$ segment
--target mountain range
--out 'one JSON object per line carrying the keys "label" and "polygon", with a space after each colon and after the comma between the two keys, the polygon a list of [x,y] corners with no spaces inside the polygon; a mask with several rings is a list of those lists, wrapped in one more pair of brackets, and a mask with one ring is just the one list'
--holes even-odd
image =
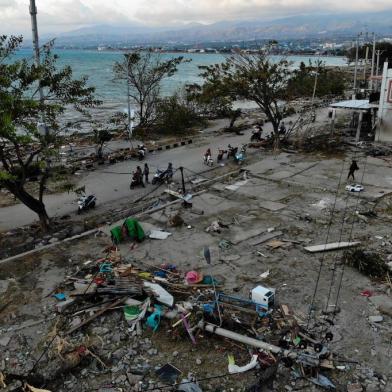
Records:
{"label": "mountain range", "polygon": [[195,23],[190,25],[166,28],[162,27],[154,28],[136,23],[132,23],[125,25],[94,25],[58,35],[56,42],[60,45],[87,45],[140,44],[165,44],[169,43],[186,44],[193,44],[199,42],[215,42],[275,39],[279,40],[286,39],[331,38],[335,37],[354,36],[361,31],[375,32],[381,35],[392,36],[392,11],[374,13],[327,14],[319,15],[304,15],[272,20],[249,20],[223,21],[208,25]]}

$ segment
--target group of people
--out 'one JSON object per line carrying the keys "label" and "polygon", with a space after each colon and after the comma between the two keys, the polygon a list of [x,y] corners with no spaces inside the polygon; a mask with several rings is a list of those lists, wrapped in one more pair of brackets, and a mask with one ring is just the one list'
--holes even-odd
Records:
{"label": "group of people", "polygon": [[[139,165],[133,173],[132,181],[136,184],[145,187],[144,183],[150,184],[149,183],[149,177],[150,171],[149,167],[147,163],[145,163],[143,170]],[[172,178],[174,173],[172,163],[169,163],[167,168],[166,171],[162,172],[167,178]],[[154,180],[153,183],[154,185]]]}
{"label": "group of people", "polygon": [[148,184],[149,182],[149,167],[147,163],[145,163],[144,166],[143,171],[140,166],[137,166],[136,170],[133,173],[133,180],[134,180],[136,184],[140,184],[140,185],[144,186],[143,177],[144,177],[146,183]]}

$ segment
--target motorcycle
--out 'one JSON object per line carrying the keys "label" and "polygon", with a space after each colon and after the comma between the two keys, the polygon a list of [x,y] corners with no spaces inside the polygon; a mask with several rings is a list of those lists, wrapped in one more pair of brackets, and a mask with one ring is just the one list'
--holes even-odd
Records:
{"label": "motorcycle", "polygon": [[228,148],[227,158],[233,157],[234,159],[238,151],[238,147],[232,147],[229,143]]}
{"label": "motorcycle", "polygon": [[153,186],[154,185],[157,184],[161,184],[168,181],[172,176],[173,175],[167,172],[169,171],[165,170],[157,169],[157,170],[153,177],[151,182]]}
{"label": "motorcycle", "polygon": [[253,131],[253,132],[250,139],[251,142],[257,142],[261,141],[262,138],[261,137],[262,132],[259,130],[257,131]]}
{"label": "motorcycle", "polygon": [[236,163],[241,164],[244,162],[245,158],[246,149],[246,145],[243,145],[240,150],[240,151],[236,153],[234,159]]}
{"label": "motorcycle", "polygon": [[137,146],[138,150],[138,155],[139,161],[143,160],[145,158],[146,150],[145,146],[142,144]]}
{"label": "motorcycle", "polygon": [[203,157],[203,161],[205,165],[212,167],[214,164],[214,162],[211,156],[211,155],[206,156],[205,154]]}
{"label": "motorcycle", "polygon": [[131,180],[130,187],[131,191],[134,187],[139,186],[145,187],[145,186],[142,180],[142,177],[138,177],[134,175],[133,176]]}
{"label": "motorcycle", "polygon": [[84,211],[95,208],[97,198],[93,195],[85,196],[87,195],[81,195],[78,199],[77,204],[78,202],[78,214],[82,213]]}

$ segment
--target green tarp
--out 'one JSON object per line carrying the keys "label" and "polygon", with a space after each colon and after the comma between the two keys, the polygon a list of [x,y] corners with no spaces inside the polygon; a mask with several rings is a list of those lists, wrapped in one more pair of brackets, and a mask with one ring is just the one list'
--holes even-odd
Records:
{"label": "green tarp", "polygon": [[112,240],[116,245],[127,239],[136,240],[140,242],[145,239],[145,234],[143,228],[137,220],[131,218],[127,218],[124,222],[122,226],[116,226],[110,230],[111,234]]}
{"label": "green tarp", "polygon": [[124,226],[126,226],[128,233],[128,235],[131,239],[139,241],[143,241],[145,239],[145,235],[144,231],[142,227],[137,220],[129,218],[127,218],[124,222]]}

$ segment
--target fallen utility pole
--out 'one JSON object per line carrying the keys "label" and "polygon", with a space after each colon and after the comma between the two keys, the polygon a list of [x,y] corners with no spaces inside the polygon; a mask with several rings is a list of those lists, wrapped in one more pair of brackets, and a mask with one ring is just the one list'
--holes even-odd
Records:
{"label": "fallen utility pole", "polygon": [[281,354],[285,357],[295,359],[298,357],[297,353],[293,352],[289,350],[285,350],[280,347],[272,345],[262,341],[246,336],[231,331],[217,326],[212,324],[206,323],[202,321],[198,323],[199,328],[211,333],[214,333],[220,336],[234,340],[238,342],[246,344],[252,346],[256,348],[263,349],[275,354]]}

